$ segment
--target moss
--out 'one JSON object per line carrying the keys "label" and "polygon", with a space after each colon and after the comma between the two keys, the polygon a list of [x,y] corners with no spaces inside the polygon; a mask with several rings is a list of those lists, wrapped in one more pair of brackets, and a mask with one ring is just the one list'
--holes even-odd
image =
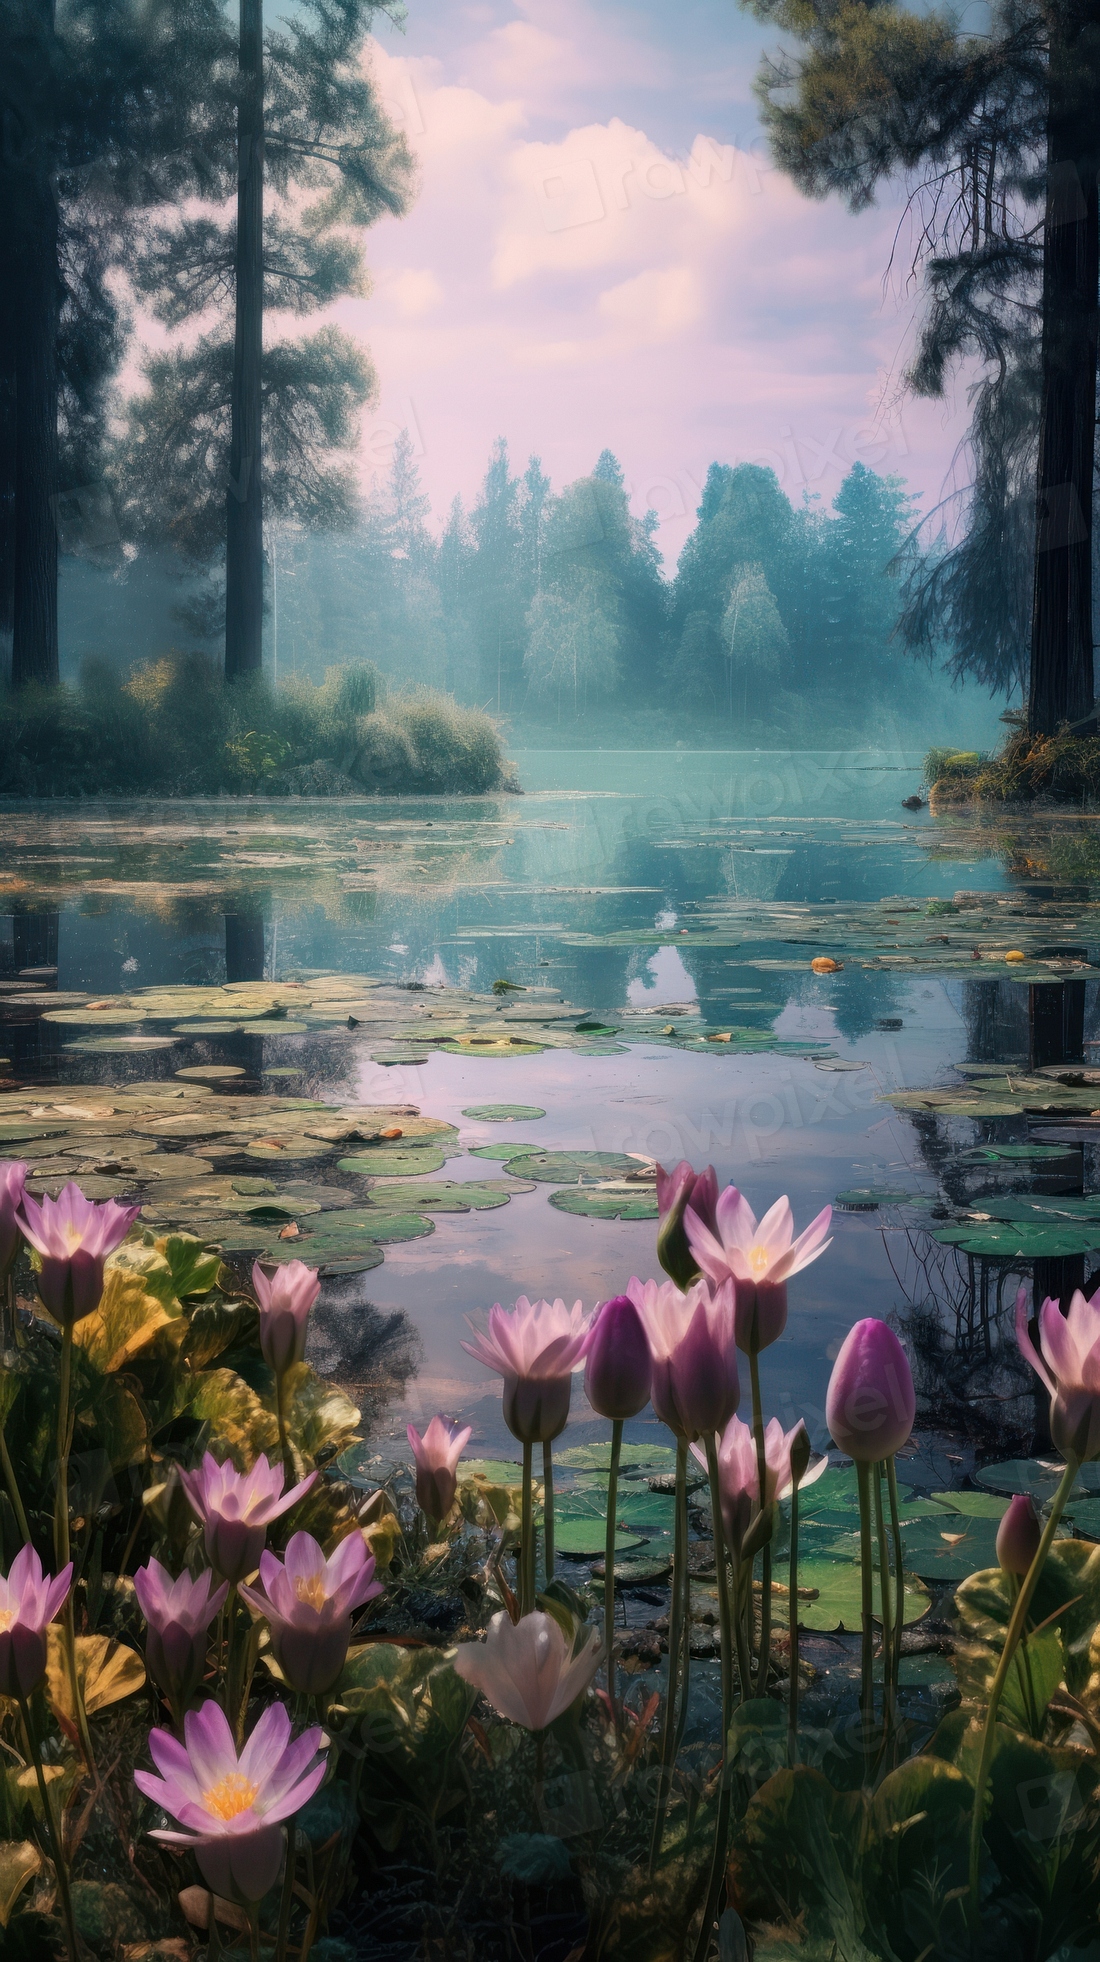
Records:
{"label": "moss", "polygon": [[1030,735],[1024,728],[1013,729],[999,753],[992,757],[940,749],[930,751],[925,762],[925,780],[930,784],[933,806],[962,802],[1021,804],[1041,800],[1090,806],[1100,798],[1100,736],[1079,736],[1064,726],[1054,736]]}
{"label": "moss", "polygon": [[130,794],[179,796],[228,793],[346,795],[372,791],[477,793],[515,788],[496,726],[487,715],[427,689],[386,701],[380,675],[370,662],[330,670],[320,686],[300,679],[274,692],[262,677],[226,685],[216,663],[204,654],[159,658],[124,676],[104,662],[86,663],[78,688],[25,689],[4,702],[7,741],[0,752],[0,793],[32,797]]}

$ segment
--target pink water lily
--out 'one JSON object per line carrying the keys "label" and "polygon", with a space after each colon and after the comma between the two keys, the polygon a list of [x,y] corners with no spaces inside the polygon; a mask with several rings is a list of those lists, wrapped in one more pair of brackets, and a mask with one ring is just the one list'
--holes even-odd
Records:
{"label": "pink water lily", "polygon": [[586,1356],[584,1391],[593,1410],[612,1421],[623,1421],[638,1414],[649,1403],[652,1378],[652,1362],[647,1334],[638,1308],[627,1294],[606,1301],[596,1310]]}
{"label": "pink water lily", "polygon": [[262,1453],[248,1472],[238,1473],[230,1460],[221,1464],[207,1451],[198,1470],[180,1470],[180,1478],[194,1512],[203,1523],[206,1554],[215,1570],[229,1582],[239,1582],[258,1568],[269,1524],[296,1505],[314,1485],[320,1473],[315,1471],[284,1493],[285,1473],[283,1466],[273,1467]]}
{"label": "pink water lily", "polygon": [[458,1461],[472,1433],[471,1426],[460,1427],[437,1413],[429,1423],[422,1437],[411,1423],[407,1428],[407,1437],[416,1465],[416,1490],[417,1502],[426,1516],[438,1526],[450,1511],[456,1494]]}
{"label": "pink water lily", "polygon": [[0,1161],[0,1283],[7,1278],[18,1254],[22,1241],[19,1213],[25,1194],[26,1164],[21,1161]]}
{"label": "pink water lily", "polygon": [[278,1267],[273,1276],[268,1277],[258,1262],[253,1265],[252,1276],[259,1309],[261,1351],[270,1368],[279,1376],[304,1358],[310,1311],[321,1290],[317,1269],[295,1260]]}
{"label": "pink water lily", "polygon": [[1026,1288],[1020,1287],[1016,1303],[1016,1336],[1021,1353],[1040,1377],[1051,1396],[1050,1429],[1053,1442],[1062,1453],[1083,1462],[1100,1457],[1100,1289],[1088,1300],[1080,1290],[1074,1290],[1068,1312],[1064,1316],[1057,1300],[1047,1297],[1038,1313],[1040,1344],[1037,1350],[1029,1332]]}
{"label": "pink water lily", "polygon": [[73,1570],[71,1561],[54,1579],[44,1573],[39,1556],[33,1547],[26,1544],[14,1558],[6,1578],[0,1578],[0,1695],[28,1698],[44,1678],[47,1658],[46,1626],[54,1619],[69,1593]]}
{"label": "pink water lily", "polygon": [[36,1279],[39,1295],[48,1312],[65,1327],[95,1311],[103,1293],[105,1259],[121,1244],[141,1209],[139,1205],[123,1206],[110,1199],[98,1204],[88,1200],[75,1182],[66,1183],[56,1200],[46,1196],[39,1203],[25,1193],[17,1216],[22,1235],[41,1257]]}
{"label": "pink water lily", "polygon": [[341,1673],[347,1654],[354,1611],[384,1591],[375,1577],[375,1559],[367,1550],[361,1534],[356,1530],[342,1539],[329,1559],[312,1535],[299,1531],[288,1541],[283,1562],[267,1550],[260,1557],[261,1587],[240,1586],[241,1595],[253,1610],[268,1621],[274,1656],[291,1690],[314,1697],[331,1689]]}
{"label": "pink water lily", "polygon": [[[735,1415],[731,1418],[719,1440],[717,1453],[721,1509],[726,1540],[736,1559],[740,1555],[741,1542],[760,1509],[760,1489],[757,1447],[752,1429]],[[793,1488],[792,1450],[800,1445],[803,1458],[808,1447],[805,1425],[801,1420],[786,1434],[778,1420],[773,1418],[765,1428],[765,1507],[789,1496]],[[828,1458],[822,1455],[817,1465],[799,1478],[799,1490],[816,1481],[827,1468]],[[690,1450],[706,1470],[706,1452],[702,1445],[694,1442]]]}
{"label": "pink water lily", "polygon": [[538,1610],[513,1623],[508,1613],[498,1612],[490,1622],[485,1642],[461,1643],[454,1658],[454,1672],[483,1694],[499,1715],[532,1731],[541,1731],[571,1706],[589,1685],[602,1661],[603,1650],[597,1629],[590,1630],[578,1651],[574,1652],[559,1622],[549,1614]]}
{"label": "pink water lily", "polygon": [[487,1334],[474,1330],[475,1342],[462,1344],[467,1353],[504,1378],[503,1413],[507,1426],[522,1443],[548,1442],[560,1434],[568,1420],[572,1373],[585,1355],[591,1329],[579,1300],[569,1309],[562,1298],[532,1302],[522,1295],[509,1313],[496,1303],[489,1313]]}
{"label": "pink water lily", "polygon": [[133,1775],[140,1792],[186,1827],[188,1832],[154,1831],[150,1836],[169,1846],[194,1852],[206,1883],[219,1896],[252,1904],[263,1898],[278,1877],[285,1842],[280,1823],[293,1817],[316,1792],[326,1773],[326,1759],[318,1755],[323,1733],[314,1727],[292,1742],[290,1719],[282,1703],[271,1704],[263,1713],[238,1756],[230,1726],[218,1704],[211,1700],[185,1718],[183,1744],[168,1731],[153,1728],[149,1740],[150,1753],[161,1776],[138,1769]]}
{"label": "pink water lily", "polygon": [[678,1436],[692,1440],[707,1432],[722,1432],[739,1404],[740,1388],[736,1351],[734,1287],[729,1279],[715,1289],[704,1279],[683,1293],[672,1281],[641,1281],[634,1276],[625,1291],[641,1316],[652,1358],[651,1399],[655,1414]]}
{"label": "pink water lily", "polygon": [[699,1267],[687,1240],[684,1223],[685,1211],[689,1206],[712,1232],[716,1232],[716,1209],[718,1197],[718,1181],[713,1165],[698,1174],[687,1160],[682,1160],[668,1173],[659,1163],[656,1168],[656,1193],[659,1217],[657,1249],[659,1263],[679,1287],[687,1288],[699,1277]]}
{"label": "pink water lily", "polygon": [[787,1281],[818,1258],[830,1243],[827,1237],[831,1220],[831,1207],[826,1207],[796,1239],[793,1214],[786,1195],[778,1200],[758,1222],[745,1196],[731,1184],[718,1197],[713,1228],[690,1205],[684,1215],[684,1227],[691,1250],[702,1273],[717,1283],[732,1278],[737,1292],[737,1344],[745,1353],[756,1354],[783,1334],[787,1317]]}
{"label": "pink water lily", "polygon": [[145,1652],[149,1675],[169,1700],[177,1719],[202,1683],[206,1671],[209,1626],[224,1603],[229,1588],[226,1580],[215,1586],[213,1573],[206,1568],[196,1578],[184,1571],[176,1580],[159,1562],[152,1558],[134,1573],[134,1591],[147,1624]]}

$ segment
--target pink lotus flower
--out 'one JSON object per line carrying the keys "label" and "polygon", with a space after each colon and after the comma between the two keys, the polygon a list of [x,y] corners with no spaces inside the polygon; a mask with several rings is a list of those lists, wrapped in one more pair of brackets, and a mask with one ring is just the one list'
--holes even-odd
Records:
{"label": "pink lotus flower", "polygon": [[1040,1347],[1037,1351],[1029,1333],[1026,1288],[1019,1289],[1016,1304],[1016,1332],[1018,1347],[1051,1394],[1050,1425],[1052,1441],[1064,1455],[1085,1462],[1100,1456],[1100,1289],[1089,1299],[1075,1289],[1067,1315],[1062,1314],[1058,1300],[1046,1298],[1039,1313]]}
{"label": "pink lotus flower", "polygon": [[165,1729],[151,1730],[149,1749],[161,1777],[139,1769],[133,1775],[140,1792],[190,1830],[184,1833],[161,1830],[150,1835],[166,1845],[194,1852],[206,1883],[219,1896],[254,1905],[274,1886],[282,1860],[284,1836],[280,1823],[295,1815],[315,1793],[325,1776],[326,1760],[318,1755],[323,1733],[314,1727],[292,1742],[290,1719],[282,1703],[268,1705],[238,1757],[229,1723],[217,1703],[211,1699],[185,1717],[183,1744]]}
{"label": "pink lotus flower", "polygon": [[27,1166],[22,1161],[0,1161],[0,1282],[7,1278],[18,1254],[22,1240],[19,1211],[23,1201]]}
{"label": "pink lotus flower", "polygon": [[656,1171],[656,1192],[659,1215],[657,1250],[659,1263],[679,1287],[687,1288],[698,1278],[699,1268],[688,1242],[684,1225],[685,1210],[689,1205],[712,1232],[716,1232],[717,1176],[712,1165],[698,1175],[688,1161],[683,1160],[670,1173],[658,1164]]}
{"label": "pink lotus flower", "polygon": [[747,1354],[757,1353],[779,1338],[787,1324],[787,1280],[817,1259],[830,1243],[826,1238],[831,1220],[831,1208],[826,1206],[796,1240],[793,1229],[793,1215],[787,1197],[780,1198],[758,1222],[743,1194],[731,1184],[718,1197],[714,1229],[689,1206],[683,1220],[689,1245],[702,1273],[717,1283],[732,1277],[737,1293],[737,1345]]}
{"label": "pink lotus flower", "polygon": [[24,1193],[18,1217],[21,1233],[40,1256],[41,1264],[35,1280],[44,1307],[64,1327],[96,1311],[102,1296],[105,1260],[124,1240],[141,1206],[121,1206],[111,1199],[99,1205],[88,1200],[75,1182],[67,1182],[56,1200],[47,1196],[39,1203]]}
{"label": "pink lotus flower", "polygon": [[532,1302],[524,1295],[517,1300],[514,1311],[505,1312],[498,1302],[489,1312],[487,1335],[474,1330],[475,1342],[461,1344],[467,1353],[504,1378],[503,1411],[505,1421],[514,1436],[524,1443],[548,1442],[559,1435],[568,1420],[572,1372],[585,1354],[590,1331],[579,1300],[570,1311],[561,1298]]}
{"label": "pink lotus flower", "polygon": [[149,1675],[170,1701],[177,1718],[198,1690],[206,1671],[209,1626],[227,1598],[228,1581],[214,1588],[212,1572],[205,1570],[196,1578],[185,1572],[175,1579],[154,1558],[134,1573],[134,1589],[147,1626],[145,1654]]}
{"label": "pink lotus flower", "polygon": [[55,1617],[68,1595],[73,1573],[71,1561],[55,1579],[45,1575],[38,1554],[32,1546],[26,1544],[13,1559],[7,1578],[0,1578],[0,1695],[29,1697],[45,1675],[47,1656],[46,1627]]}
{"label": "pink lotus flower", "polygon": [[[760,1509],[759,1476],[756,1444],[752,1429],[735,1415],[730,1419],[718,1443],[718,1462],[720,1501],[727,1544],[738,1558],[743,1540]],[[793,1488],[792,1452],[796,1451],[802,1460],[809,1451],[805,1425],[801,1420],[786,1434],[777,1419],[771,1419],[765,1429],[765,1507],[789,1496]],[[828,1465],[824,1455],[812,1471],[799,1477],[800,1490],[820,1477]],[[692,1455],[706,1468],[706,1452],[700,1443],[691,1444]]]}
{"label": "pink lotus flower", "polygon": [[1011,1501],[999,1525],[996,1537],[996,1549],[998,1561],[1004,1572],[1022,1578],[1028,1574],[1038,1550],[1042,1534],[1042,1527],[1032,1497],[1028,1494],[1017,1494]]}
{"label": "pink lotus flower", "polygon": [[740,1389],[736,1351],[734,1288],[729,1279],[714,1290],[707,1281],[700,1281],[684,1294],[671,1281],[643,1283],[635,1277],[628,1283],[627,1294],[641,1315],[652,1358],[651,1399],[655,1414],[678,1436],[693,1440],[708,1431],[722,1432],[739,1403]]}
{"label": "pink lotus flower", "polygon": [[180,1478],[195,1515],[203,1522],[206,1555],[214,1569],[229,1582],[239,1582],[257,1569],[269,1525],[296,1504],[312,1487],[320,1474],[316,1470],[284,1494],[285,1471],[282,1466],[273,1467],[262,1453],[248,1472],[239,1474],[229,1460],[220,1465],[208,1451],[197,1471],[180,1470]]}
{"label": "pink lotus flower", "polygon": [[438,1414],[431,1419],[422,1438],[411,1423],[407,1428],[407,1436],[416,1464],[416,1501],[428,1518],[438,1525],[451,1510],[457,1487],[456,1471],[459,1459],[472,1433],[470,1426],[461,1428]]}
{"label": "pink lotus flower", "polygon": [[593,1411],[618,1422],[637,1415],[650,1400],[652,1361],[645,1327],[635,1304],[626,1294],[610,1299],[597,1309],[588,1344],[585,1371],[585,1392]]}
{"label": "pink lotus flower", "polygon": [[536,1610],[514,1624],[506,1612],[497,1613],[490,1622],[485,1642],[461,1643],[454,1658],[454,1672],[484,1695],[499,1715],[532,1731],[541,1731],[571,1706],[590,1684],[604,1656],[597,1629],[590,1630],[580,1650],[574,1654],[560,1623],[548,1613]]}
{"label": "pink lotus flower", "polygon": [[874,1462],[892,1455],[909,1439],[915,1415],[915,1394],[909,1362],[896,1335],[883,1321],[868,1317],[853,1326],[838,1352],[827,1391],[826,1416],[830,1433],[837,1446],[858,1462]]}
{"label": "pink lotus flower", "polygon": [[268,1621],[274,1656],[290,1688],[305,1695],[318,1696],[332,1688],[343,1668],[350,1640],[353,1611],[384,1590],[374,1578],[375,1561],[357,1530],[342,1539],[329,1560],[316,1540],[306,1532],[295,1533],[287,1544],[284,1562],[266,1550],[260,1557],[261,1588],[241,1586],[240,1593],[254,1611]]}
{"label": "pink lotus flower", "polygon": [[304,1359],[309,1313],[321,1289],[317,1270],[295,1260],[278,1267],[272,1277],[266,1276],[258,1262],[253,1265],[252,1277],[260,1312],[260,1345],[264,1359],[277,1376],[281,1376],[294,1364]]}

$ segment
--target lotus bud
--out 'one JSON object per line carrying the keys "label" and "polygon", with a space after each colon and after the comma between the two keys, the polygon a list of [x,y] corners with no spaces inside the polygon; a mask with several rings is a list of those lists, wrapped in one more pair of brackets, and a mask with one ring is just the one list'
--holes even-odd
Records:
{"label": "lotus bud", "polygon": [[472,1434],[470,1426],[461,1427],[438,1414],[431,1419],[422,1438],[411,1423],[407,1428],[407,1436],[416,1464],[415,1482],[417,1501],[425,1515],[437,1526],[446,1518],[453,1504],[457,1487],[457,1466],[462,1452]]}
{"label": "lotus bud", "polygon": [[652,1361],[644,1324],[633,1301],[626,1295],[619,1295],[599,1307],[588,1345],[585,1373],[585,1392],[592,1409],[605,1418],[620,1421],[635,1417],[650,1400]]}
{"label": "lotus bud", "polygon": [[799,1486],[805,1477],[812,1453],[809,1435],[804,1420],[799,1420],[791,1437],[789,1449],[789,1469],[792,1486]]}
{"label": "lotus bud", "polygon": [[0,1161],[0,1283],[6,1279],[12,1268],[22,1243],[19,1209],[23,1201],[27,1167],[22,1161]]}
{"label": "lotus bud", "polygon": [[858,1462],[876,1462],[892,1455],[909,1440],[915,1416],[915,1393],[909,1364],[898,1337],[883,1321],[869,1317],[856,1323],[845,1339],[836,1358],[827,1392],[826,1415],[829,1431],[838,1448]]}
{"label": "lotus bud", "polygon": [[711,1165],[698,1175],[688,1161],[683,1160],[670,1173],[658,1164],[656,1174],[659,1221],[657,1244],[658,1261],[677,1286],[685,1290],[699,1277],[699,1267],[689,1244],[684,1224],[685,1209],[689,1206],[713,1233],[716,1229],[716,1210],[718,1195],[717,1175]]}
{"label": "lotus bud", "polygon": [[996,1537],[996,1550],[999,1563],[1004,1573],[1022,1578],[1029,1572],[1040,1544],[1042,1528],[1032,1497],[1028,1494],[1017,1494],[1011,1501],[1000,1523]]}

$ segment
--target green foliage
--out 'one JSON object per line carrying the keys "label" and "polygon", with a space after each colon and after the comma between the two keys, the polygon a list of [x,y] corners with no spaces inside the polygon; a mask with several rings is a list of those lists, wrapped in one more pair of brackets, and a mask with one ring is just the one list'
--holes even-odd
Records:
{"label": "green foliage", "polygon": [[999,753],[987,759],[973,753],[934,749],[927,754],[924,769],[925,780],[932,785],[937,804],[965,802],[1024,804],[1039,800],[1092,806],[1100,796],[1100,737],[1075,735],[1065,727],[1053,735],[1032,735],[1019,727],[1010,733]]}

